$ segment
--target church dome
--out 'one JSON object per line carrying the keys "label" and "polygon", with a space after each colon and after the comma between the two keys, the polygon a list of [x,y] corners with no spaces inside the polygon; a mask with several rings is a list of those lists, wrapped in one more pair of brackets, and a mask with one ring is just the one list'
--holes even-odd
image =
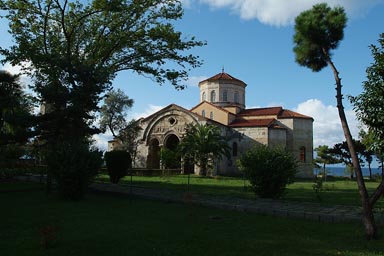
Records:
{"label": "church dome", "polygon": [[200,94],[200,102],[206,101],[220,107],[235,107],[243,109],[245,108],[245,88],[247,85],[242,81],[223,71],[203,81],[199,82]]}

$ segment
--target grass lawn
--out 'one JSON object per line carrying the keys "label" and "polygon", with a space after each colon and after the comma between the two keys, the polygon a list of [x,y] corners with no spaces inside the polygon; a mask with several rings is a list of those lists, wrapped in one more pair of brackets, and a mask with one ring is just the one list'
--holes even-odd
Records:
{"label": "grass lawn", "polygon": [[[151,201],[107,194],[88,194],[84,200],[75,202],[57,200],[53,195],[45,195],[44,188],[37,184],[8,184],[0,183],[0,199],[3,207],[0,213],[0,256],[27,255],[156,255],[285,255],[384,255],[384,239],[366,242],[363,236],[363,231],[360,224],[331,224],[256,215],[195,206]],[[42,237],[41,230],[52,226],[53,232],[47,232],[55,237],[45,249],[41,244]]]}
{"label": "grass lawn", "polygon": [[[287,193],[283,199],[306,202],[317,202],[326,205],[336,205],[334,204],[345,205],[360,206],[361,204],[356,181],[340,178],[327,181],[322,184],[324,188],[320,195],[320,199],[316,195],[313,189],[313,180],[299,180],[294,183],[289,185],[287,189]],[[208,194],[222,196],[229,196],[245,198],[255,198],[254,193],[250,190],[248,181],[244,181],[242,178],[224,177],[205,177],[190,175],[190,190],[195,193]],[[187,190],[188,175],[171,175],[169,176],[154,176],[150,177],[142,176],[133,176],[133,185],[136,186],[182,190]],[[378,182],[367,181],[366,185],[370,192],[378,186]],[[384,197],[376,203],[375,208],[384,208]],[[109,182],[108,175],[100,175],[98,181]],[[130,184],[130,175],[121,180],[121,184]]]}

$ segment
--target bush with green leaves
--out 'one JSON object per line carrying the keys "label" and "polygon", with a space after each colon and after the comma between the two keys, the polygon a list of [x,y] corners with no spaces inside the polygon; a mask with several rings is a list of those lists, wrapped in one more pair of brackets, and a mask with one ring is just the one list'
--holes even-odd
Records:
{"label": "bush with green leaves", "polygon": [[260,145],[255,147],[242,155],[238,161],[239,169],[244,172],[246,178],[248,179],[255,194],[262,198],[279,198],[284,195],[285,189],[287,184],[292,183],[297,170],[297,163],[293,155],[283,148],[277,147],[272,148],[264,145]]}
{"label": "bush with green leaves", "polygon": [[104,156],[106,163],[108,174],[110,178],[111,183],[117,184],[121,178],[125,177],[126,176],[128,171],[132,166],[131,156],[129,152],[125,151],[117,150],[114,151],[106,152]]}
{"label": "bush with green leaves", "polygon": [[58,191],[61,197],[72,200],[80,200],[84,195],[88,186],[92,180],[97,174],[101,167],[102,163],[102,152],[95,148],[89,146],[89,143],[85,142],[75,142],[63,141],[49,147],[46,153],[46,161],[48,170],[48,174],[52,176],[57,185]]}

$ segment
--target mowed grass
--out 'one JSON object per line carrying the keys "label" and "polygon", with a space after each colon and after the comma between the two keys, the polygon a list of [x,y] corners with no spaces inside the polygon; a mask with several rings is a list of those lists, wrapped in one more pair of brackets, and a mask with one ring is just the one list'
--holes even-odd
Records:
{"label": "mowed grass", "polygon": [[[48,196],[44,193],[44,188],[28,184],[0,184],[0,198],[2,205],[0,213],[0,247],[2,256],[25,255],[143,255],[269,255],[383,255],[384,247],[384,240],[365,241],[361,224],[332,224],[255,215],[202,207],[186,204],[165,203],[108,194],[88,194],[84,200],[76,202],[62,201],[52,195]],[[41,244],[42,237],[41,230],[52,226],[54,238],[46,249]]]}
{"label": "mowed grass", "polygon": [[[180,191],[185,191],[189,189],[192,193],[206,194],[218,196],[227,196],[244,198],[248,199],[252,199],[256,197],[249,187],[249,182],[241,178],[216,176],[214,177],[204,177],[193,175],[190,176],[189,187],[187,186],[188,182],[188,175],[167,175],[165,176],[132,176],[132,186],[172,189]],[[317,195],[313,188],[314,183],[313,180],[298,180],[288,186],[283,200],[287,200],[319,203],[325,205],[340,205],[361,206],[360,199],[356,181],[341,178],[331,179],[323,183],[323,190]],[[366,186],[371,193],[379,184],[379,182],[371,181],[367,181]],[[120,181],[120,184],[131,185],[131,177],[127,176]],[[97,181],[109,182],[108,175],[100,175]],[[375,206],[377,208],[384,208],[384,198],[381,198]]]}

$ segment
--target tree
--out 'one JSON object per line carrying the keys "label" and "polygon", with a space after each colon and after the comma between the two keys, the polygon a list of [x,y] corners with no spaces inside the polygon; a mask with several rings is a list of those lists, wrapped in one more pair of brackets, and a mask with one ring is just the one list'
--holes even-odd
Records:
{"label": "tree", "polygon": [[139,134],[142,129],[140,126],[139,122],[134,119],[132,119],[124,128],[120,130],[118,135],[117,137],[120,141],[122,145],[122,149],[125,150],[130,153],[133,164],[136,160],[137,150],[138,145],[143,142],[139,139]]}
{"label": "tree", "polygon": [[359,137],[361,142],[364,146],[365,147],[365,151],[363,152],[363,156],[365,161],[368,165],[370,179],[372,179],[372,170],[371,165],[373,160],[373,156],[376,154],[370,149],[371,144],[372,143],[370,142],[375,140],[372,138],[374,140],[371,140],[371,136],[368,133],[368,132],[362,129],[359,132]]}
{"label": "tree", "polygon": [[293,155],[284,149],[279,147],[275,148],[269,147],[265,145],[259,145],[242,155],[238,161],[239,169],[244,172],[246,177],[250,181],[252,189],[255,193],[257,195],[263,198],[280,198],[285,192],[286,185],[292,183],[295,175],[297,172],[297,163]]}
{"label": "tree", "polygon": [[[350,153],[348,145],[346,141],[343,141],[343,142],[335,144],[331,150],[330,148],[330,153],[340,160],[338,161],[343,163],[347,166],[347,170],[350,171],[350,175],[351,179],[353,179],[355,171],[354,167],[353,166],[352,157]],[[353,143],[360,162],[363,162],[362,157],[363,157],[366,150],[365,146],[358,140],[353,140]]]}
{"label": "tree", "polygon": [[97,149],[92,147],[90,148],[87,141],[79,141],[64,141],[53,145],[49,145],[50,148],[47,151],[46,157],[48,172],[56,181],[58,191],[60,196],[65,199],[76,200],[83,198],[89,184],[101,168],[102,162],[102,152]]}
{"label": "tree", "polygon": [[[4,62],[22,66],[25,73],[30,75],[33,80],[33,89],[46,110],[40,117],[38,130],[42,141],[46,143],[48,149],[54,149],[67,140],[69,145],[73,145],[72,141],[79,141],[89,144],[88,137],[101,131],[94,124],[95,114],[99,109],[98,105],[104,93],[111,89],[111,82],[119,71],[128,70],[150,77],[160,84],[169,82],[178,89],[183,89],[190,69],[202,65],[198,58],[187,52],[197,46],[203,46],[204,42],[196,41],[194,37],[185,37],[174,28],[174,22],[183,16],[182,4],[177,0],[144,0],[140,1],[96,0],[85,1],[77,0],[0,0],[1,18],[6,18],[9,23],[9,29],[15,44],[8,49],[0,48],[0,54],[5,56]],[[72,171],[61,168],[63,172]],[[46,157],[54,156],[53,152]],[[50,164],[55,162],[46,159]],[[62,174],[55,177],[64,177]]]}
{"label": "tree", "polygon": [[343,103],[342,86],[338,71],[331,58],[331,51],[337,48],[344,35],[344,29],[346,25],[347,19],[344,9],[340,7],[331,8],[325,3],[314,5],[312,9],[303,12],[295,18],[294,50],[296,61],[299,65],[310,68],[312,71],[317,72],[328,66],[332,69],[336,85],[336,97],[339,116],[350,154],[351,154],[353,167],[356,173],[359,192],[363,210],[362,219],[367,239],[371,239],[377,237],[377,228],[375,224],[373,212],[373,201],[370,200],[363,176],[359,160],[353,142],[352,137],[345,114]]}
{"label": "tree", "polygon": [[116,184],[120,181],[120,179],[126,176],[128,172],[128,171],[132,166],[132,162],[130,154],[126,151],[118,151],[113,151],[105,152],[104,156],[106,163],[107,168],[111,183]]}
{"label": "tree", "polygon": [[33,136],[32,125],[33,127],[34,118],[31,113],[32,109],[32,101],[30,97],[23,92],[22,86],[19,80],[19,76],[10,74],[9,72],[0,70],[0,165],[9,165],[12,161],[10,160],[16,160],[24,154],[23,146],[27,143],[28,139]]}
{"label": "tree", "polygon": [[[383,166],[384,153],[381,148],[377,146],[380,142],[377,138],[375,134],[374,135],[373,130],[369,130],[365,131],[366,130],[360,130],[359,135],[363,144],[365,145],[369,154],[370,155],[366,156],[366,161],[370,164],[372,160],[372,156],[375,155],[377,160],[380,164],[382,174],[382,178],[384,178],[384,164]],[[371,170],[369,165],[370,174],[370,178],[372,178]]]}
{"label": "tree", "polygon": [[212,125],[206,124],[198,124],[194,125],[188,125],[185,136],[182,139],[179,145],[179,150],[182,156],[186,159],[193,159],[193,163],[198,165],[200,168],[200,175],[206,176],[208,168],[211,166],[215,159],[220,159],[225,155],[228,159],[230,156],[230,148],[227,143],[225,139],[220,132],[220,128]]}
{"label": "tree", "polygon": [[[370,46],[372,54],[374,60],[370,67],[366,69],[367,79],[363,84],[363,92],[359,95],[355,97],[349,97],[357,113],[358,119],[368,128],[367,133],[363,138],[365,143],[372,152],[373,150],[382,163],[384,152],[384,133],[383,129],[384,125],[384,74],[384,33],[382,33],[379,38],[379,46],[373,45]],[[381,183],[371,197],[370,201],[373,205],[384,192],[384,179],[382,179]],[[384,178],[384,169],[382,164],[382,175]]]}
{"label": "tree", "polygon": [[101,118],[100,123],[100,127],[104,132],[108,128],[111,132],[114,138],[116,138],[116,132],[126,127],[126,120],[125,115],[127,110],[131,108],[134,102],[132,98],[131,100],[122,90],[118,89],[119,90],[113,90],[109,92],[104,100],[104,104],[101,108],[100,113]]}
{"label": "tree", "polygon": [[24,93],[19,80],[19,76],[10,74],[9,72],[0,70],[0,145],[4,145],[10,143],[15,143],[19,142],[24,143],[32,134],[31,127],[32,129],[32,101],[30,97]]}
{"label": "tree", "polygon": [[326,180],[326,165],[329,164],[334,164],[339,163],[339,160],[333,156],[333,155],[330,150],[330,148],[326,145],[319,145],[315,150],[317,153],[317,157],[315,160],[316,163],[319,163],[323,165],[323,175],[325,178]]}
{"label": "tree", "polygon": [[182,4],[177,0],[154,0],[132,1],[100,0],[87,1],[73,0],[56,1],[52,0],[33,1],[17,0],[0,0],[0,9],[5,11],[3,17],[7,18],[15,44],[8,49],[1,49],[1,53],[5,56],[5,60],[13,64],[23,64],[24,71],[32,76],[35,84],[33,88],[42,102],[51,110],[42,117],[41,129],[47,141],[86,137],[100,131],[91,125],[94,118],[93,113],[98,110],[97,106],[101,95],[111,87],[111,82],[118,72],[124,70],[131,70],[139,74],[148,76],[163,85],[167,80],[178,89],[183,89],[190,68],[199,67],[201,63],[198,58],[188,53],[191,48],[204,45],[204,42],[196,41],[194,37],[184,37],[181,32],[175,30],[173,22],[183,16]]}

